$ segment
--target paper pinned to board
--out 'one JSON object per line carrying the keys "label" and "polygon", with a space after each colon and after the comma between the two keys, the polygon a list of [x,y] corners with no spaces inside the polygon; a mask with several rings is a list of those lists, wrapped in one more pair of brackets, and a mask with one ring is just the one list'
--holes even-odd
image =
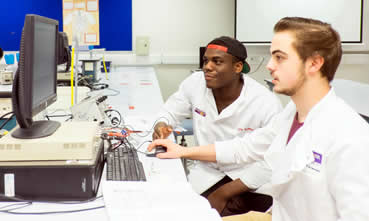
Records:
{"label": "paper pinned to board", "polygon": [[182,182],[167,184],[152,182],[132,182],[108,181],[103,183],[103,191],[104,199],[109,218],[112,221],[125,219],[128,220],[181,220],[211,220],[221,220],[220,216],[215,210],[211,208],[209,202],[203,197],[195,193],[192,189],[189,183]]}

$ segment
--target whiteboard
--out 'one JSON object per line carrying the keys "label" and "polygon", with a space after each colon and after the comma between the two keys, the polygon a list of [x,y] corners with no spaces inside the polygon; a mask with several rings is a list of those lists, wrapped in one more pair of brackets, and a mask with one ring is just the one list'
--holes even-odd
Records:
{"label": "whiteboard", "polygon": [[292,16],[307,17],[321,20],[330,23],[339,33],[344,44],[344,50],[360,51],[369,50],[369,45],[366,40],[368,31],[364,23],[367,23],[368,16],[364,15],[369,13],[368,7],[363,5],[363,0],[256,0],[236,0],[235,29],[235,37],[242,42],[248,44],[265,44],[270,43],[273,35],[273,28],[276,22],[280,19],[287,16]]}

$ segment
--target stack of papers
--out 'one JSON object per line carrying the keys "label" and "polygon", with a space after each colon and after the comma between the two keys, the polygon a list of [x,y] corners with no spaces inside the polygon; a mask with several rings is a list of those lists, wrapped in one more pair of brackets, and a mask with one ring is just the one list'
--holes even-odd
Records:
{"label": "stack of papers", "polygon": [[191,187],[190,184],[183,182],[168,184],[153,182],[132,182],[110,181],[103,182],[103,192],[105,204],[108,214],[109,220],[114,221],[122,220],[139,221],[155,220],[166,221],[175,221],[194,221],[198,220],[205,221],[222,221],[216,210],[212,209],[208,201],[203,197],[194,192]]}

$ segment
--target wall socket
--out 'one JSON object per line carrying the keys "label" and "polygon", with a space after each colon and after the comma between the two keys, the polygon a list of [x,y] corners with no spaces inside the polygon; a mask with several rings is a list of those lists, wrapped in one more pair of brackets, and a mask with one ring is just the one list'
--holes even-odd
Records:
{"label": "wall socket", "polygon": [[0,115],[3,115],[4,114],[12,111],[12,105],[11,98],[1,98],[0,101]]}
{"label": "wall socket", "polygon": [[147,36],[137,36],[136,39],[136,55],[142,56],[146,56],[149,55],[149,51],[150,45],[149,37]]}

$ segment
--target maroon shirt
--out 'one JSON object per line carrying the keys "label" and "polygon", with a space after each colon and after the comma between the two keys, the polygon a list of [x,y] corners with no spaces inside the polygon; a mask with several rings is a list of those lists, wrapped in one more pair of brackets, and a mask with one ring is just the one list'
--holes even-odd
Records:
{"label": "maroon shirt", "polygon": [[293,121],[289,134],[287,141],[287,145],[288,144],[290,140],[298,129],[304,124],[304,122],[300,123],[298,121],[298,113],[296,113],[296,114]]}

